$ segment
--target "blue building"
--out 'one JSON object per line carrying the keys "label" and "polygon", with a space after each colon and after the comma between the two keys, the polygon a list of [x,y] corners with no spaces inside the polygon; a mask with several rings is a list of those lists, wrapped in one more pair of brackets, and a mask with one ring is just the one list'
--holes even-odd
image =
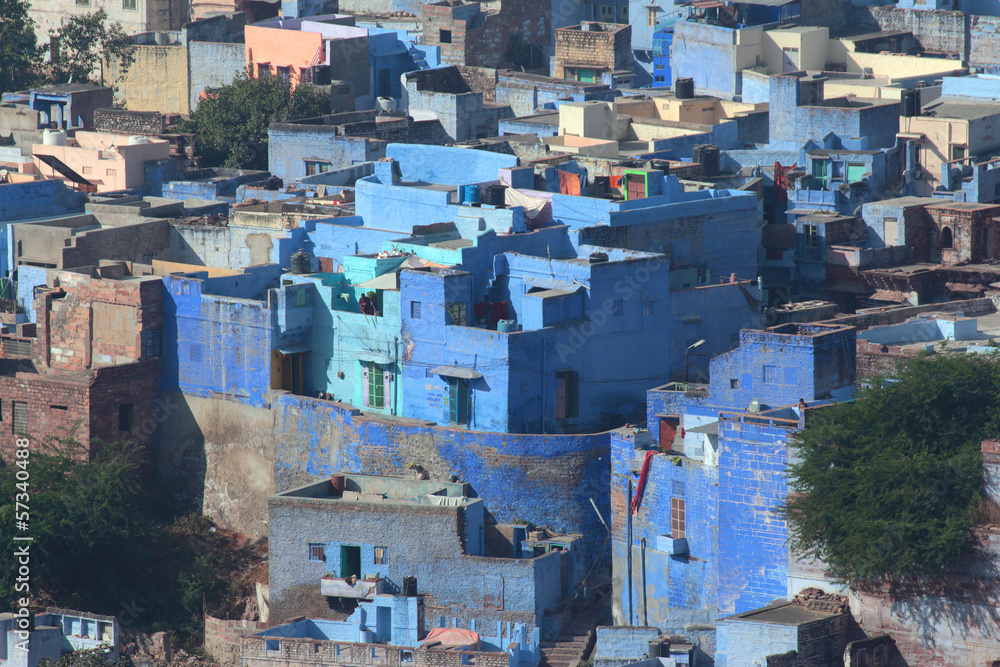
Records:
{"label": "blue building", "polygon": [[73,651],[100,650],[111,663],[119,656],[119,623],[115,617],[50,607],[29,617],[24,617],[14,613],[0,613],[0,667],[34,667],[59,660],[62,655]]}
{"label": "blue building", "polygon": [[673,83],[673,79],[670,61],[671,49],[673,41],[675,19],[667,22],[657,29],[652,38],[653,83],[651,87],[670,87]]}
{"label": "blue building", "polygon": [[816,324],[784,324],[765,330],[743,330],[738,349],[712,359],[709,385],[669,385],[649,391],[647,430],[621,429],[612,435],[613,612],[616,624],[657,627],[665,632],[682,634],[689,623],[713,623],[718,617],[753,610],[800,587],[810,576],[796,571],[796,559],[788,553],[786,524],[777,512],[788,491],[784,469],[789,456],[788,438],[805,423],[810,409],[850,396],[855,380],[855,335],[852,327]]}
{"label": "blue building", "polygon": [[[440,616],[456,616],[462,624],[504,622],[548,630],[553,621],[545,616],[570,598],[589,568],[581,553],[581,535],[527,534],[530,526],[487,522],[486,502],[473,496],[472,485],[412,478],[335,474],[330,479],[286,491],[269,498],[269,578],[271,610],[279,617],[291,617],[335,603],[360,602],[363,608],[330,638],[361,642],[367,626],[374,630],[374,641],[412,647],[422,637],[424,616],[432,627]],[[384,615],[395,616],[395,622],[382,623]],[[393,611],[381,607],[405,605]],[[427,598],[414,599],[417,590]]]}

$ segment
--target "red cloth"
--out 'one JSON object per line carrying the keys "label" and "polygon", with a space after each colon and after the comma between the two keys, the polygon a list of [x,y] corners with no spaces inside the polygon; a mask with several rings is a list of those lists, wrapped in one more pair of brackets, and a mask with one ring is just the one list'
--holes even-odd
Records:
{"label": "red cloth", "polygon": [[581,195],[580,179],[578,174],[561,170],[558,171],[560,186],[560,193],[571,195]]}
{"label": "red cloth", "polygon": [[622,187],[623,182],[624,178],[624,175],[612,175],[610,178],[610,186],[613,188],[618,188]]}
{"label": "red cloth", "polygon": [[651,461],[655,453],[654,451],[647,451],[643,464],[640,476],[634,497],[631,501],[631,513],[636,514],[638,512],[647,478]]}

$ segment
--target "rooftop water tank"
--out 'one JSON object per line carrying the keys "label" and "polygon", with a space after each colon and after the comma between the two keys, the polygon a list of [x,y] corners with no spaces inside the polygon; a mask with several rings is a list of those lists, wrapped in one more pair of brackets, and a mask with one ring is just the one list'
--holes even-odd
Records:
{"label": "rooftop water tank", "polygon": [[378,97],[377,102],[379,109],[384,112],[392,112],[396,110],[396,103],[394,99],[389,97]]}
{"label": "rooftop water tank", "polygon": [[148,144],[149,140],[146,136],[138,135],[133,135],[129,137],[128,144],[131,145],[135,145]]}
{"label": "rooftop water tank", "polygon": [[45,129],[43,132],[43,145],[56,146],[67,146],[67,137],[65,132],[60,130],[55,130]]}
{"label": "rooftop water tank", "polygon": [[516,321],[517,320],[503,319],[497,321],[497,331],[500,332],[507,332],[505,333],[515,332],[519,329]]}

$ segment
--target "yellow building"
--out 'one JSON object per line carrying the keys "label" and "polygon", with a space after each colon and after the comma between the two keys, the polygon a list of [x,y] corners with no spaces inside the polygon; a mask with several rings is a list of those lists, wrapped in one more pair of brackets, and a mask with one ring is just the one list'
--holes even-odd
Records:
{"label": "yellow building", "polygon": [[917,161],[921,168],[920,179],[915,183],[917,196],[928,196],[941,183],[942,165],[1000,149],[1000,104],[993,102],[951,97],[943,97],[923,107],[920,116],[900,116],[900,135],[917,141]]}

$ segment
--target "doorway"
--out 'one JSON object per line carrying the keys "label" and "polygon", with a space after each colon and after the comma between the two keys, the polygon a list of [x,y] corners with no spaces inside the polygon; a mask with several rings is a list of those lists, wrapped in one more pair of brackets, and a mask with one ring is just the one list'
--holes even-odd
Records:
{"label": "doorway", "polygon": [[341,546],[341,577],[346,578],[353,576],[359,579],[361,578],[361,550],[360,546],[345,546]]}

